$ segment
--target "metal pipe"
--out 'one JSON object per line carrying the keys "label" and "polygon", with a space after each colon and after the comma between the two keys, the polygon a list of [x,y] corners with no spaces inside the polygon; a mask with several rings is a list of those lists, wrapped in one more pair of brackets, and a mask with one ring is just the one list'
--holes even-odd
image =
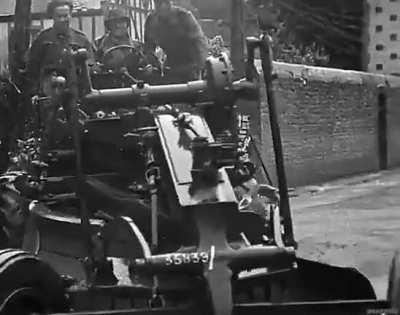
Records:
{"label": "metal pipe", "polygon": [[266,89],[267,99],[269,108],[270,124],[275,156],[275,160],[277,171],[278,185],[280,197],[280,211],[284,219],[283,225],[284,229],[284,242],[286,246],[292,246],[296,247],[296,243],[294,237],[292,221],[289,200],[286,176],[284,164],[284,160],[278,116],[276,106],[275,96],[273,90],[273,78],[272,71],[273,67],[272,58],[271,40],[265,32],[261,39],[261,45],[260,49],[261,55],[263,73]]}
{"label": "metal pipe", "polygon": [[[97,106],[105,105],[110,108],[129,104],[129,106],[148,105],[159,105],[171,103],[195,103],[214,102],[218,96],[215,94],[221,92],[209,87],[208,81],[202,80],[189,82],[185,84],[157,85],[151,85],[139,83],[128,88],[93,90],[84,97],[84,103],[90,106],[92,105]],[[257,88],[254,83],[244,80],[240,80],[232,83],[232,85],[225,87],[224,92],[232,93],[233,97],[253,100],[257,95]]]}
{"label": "metal pipe", "polygon": [[138,102],[139,103],[145,102],[147,104],[165,104],[171,102],[190,102],[212,100],[212,98],[208,95],[207,82],[205,81],[195,81],[185,84],[161,85],[152,86],[145,84],[138,84],[134,85],[130,88],[106,89],[100,90],[93,90],[92,92],[85,96],[85,103],[98,105],[105,104],[109,106],[112,105],[118,106],[127,102],[132,103]]}
{"label": "metal pipe", "polygon": [[85,183],[86,182],[82,162],[82,153],[81,140],[79,130],[79,122],[77,101],[79,94],[78,86],[77,67],[74,53],[68,52],[69,69],[67,79],[67,88],[62,97],[62,106],[66,114],[68,123],[70,127],[74,147],[76,154],[75,158],[76,168],[77,187],[76,192],[80,205],[80,214],[82,233],[84,237],[88,254],[91,261],[94,261],[92,238],[92,231],[90,221],[90,216],[85,197],[83,192]]}
{"label": "metal pipe", "polygon": [[[295,260],[295,252],[293,248],[282,248],[275,246],[264,246],[260,247],[253,246],[235,250],[228,248],[215,250],[214,255],[214,262],[219,261],[224,261],[234,269],[266,267],[279,263],[283,263],[286,267],[292,267]],[[196,271],[200,270],[202,266],[210,264],[211,258],[211,251],[198,251],[188,253],[178,252],[151,256],[146,258],[135,259],[133,264],[137,270],[141,270],[152,273],[156,273],[162,271],[172,271],[181,272]]]}

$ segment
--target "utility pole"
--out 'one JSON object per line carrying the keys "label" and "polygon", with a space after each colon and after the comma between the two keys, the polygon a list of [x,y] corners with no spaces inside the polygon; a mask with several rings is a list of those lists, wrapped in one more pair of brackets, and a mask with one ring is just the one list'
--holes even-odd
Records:
{"label": "utility pole", "polygon": [[30,39],[31,15],[31,6],[32,0],[16,0],[14,18],[14,30],[11,35],[9,39],[9,62],[11,78],[18,86],[22,87],[23,83],[22,77],[19,70],[24,67],[24,59],[26,51],[29,49]]}

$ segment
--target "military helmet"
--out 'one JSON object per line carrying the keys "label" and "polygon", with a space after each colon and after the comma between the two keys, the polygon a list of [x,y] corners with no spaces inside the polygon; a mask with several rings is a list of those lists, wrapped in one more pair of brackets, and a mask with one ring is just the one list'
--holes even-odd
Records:
{"label": "military helmet", "polygon": [[69,6],[72,11],[73,7],[73,1],[71,0],[52,0],[48,3],[47,8],[47,14],[49,17],[53,16],[54,9],[57,7],[67,5]]}
{"label": "military helmet", "polygon": [[113,8],[115,9],[111,9],[107,12],[106,13],[104,19],[104,23],[106,28],[109,28],[110,23],[113,21],[124,21],[128,23],[130,22],[130,18],[129,17],[125,11],[119,8]]}

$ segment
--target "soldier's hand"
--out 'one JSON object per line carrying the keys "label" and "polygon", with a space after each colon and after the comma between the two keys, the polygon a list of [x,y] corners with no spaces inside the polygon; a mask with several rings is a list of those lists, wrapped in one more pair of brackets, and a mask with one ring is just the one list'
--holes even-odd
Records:
{"label": "soldier's hand", "polygon": [[146,65],[143,69],[144,72],[150,74],[155,70],[153,66],[151,64],[147,64],[149,65]]}
{"label": "soldier's hand", "polygon": [[39,101],[39,96],[37,95],[35,95],[31,97],[31,101],[33,105],[37,105]]}

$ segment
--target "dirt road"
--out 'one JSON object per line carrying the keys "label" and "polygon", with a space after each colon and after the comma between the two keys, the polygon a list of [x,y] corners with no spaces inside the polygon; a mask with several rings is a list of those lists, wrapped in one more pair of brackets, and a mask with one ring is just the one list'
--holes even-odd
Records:
{"label": "dirt road", "polygon": [[370,279],[379,298],[386,298],[387,280],[390,261],[395,250],[400,247],[400,169],[395,170],[340,180],[319,186],[308,187],[297,189],[298,196],[291,199],[295,229],[295,235],[299,243],[299,255],[305,258],[342,266],[354,266]]}

